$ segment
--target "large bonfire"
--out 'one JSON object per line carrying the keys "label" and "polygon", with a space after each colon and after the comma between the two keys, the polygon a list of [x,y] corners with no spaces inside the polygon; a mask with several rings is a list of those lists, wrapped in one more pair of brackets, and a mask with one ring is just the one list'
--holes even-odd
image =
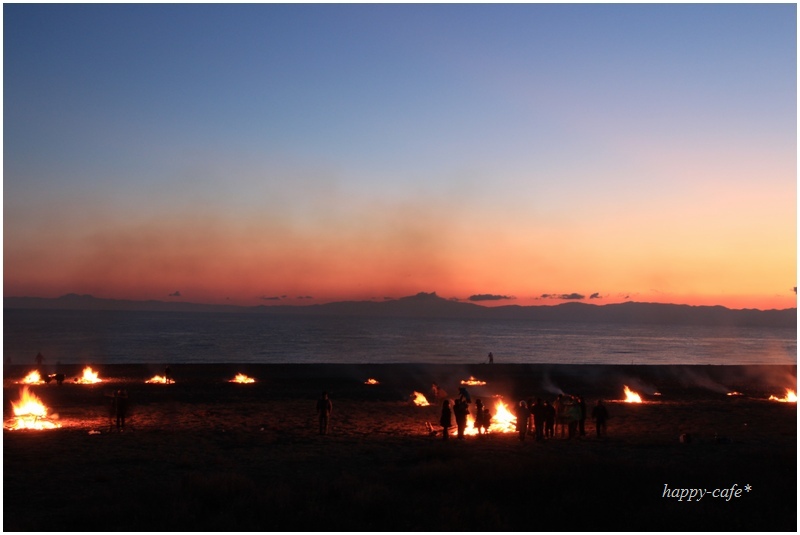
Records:
{"label": "large bonfire", "polygon": [[631,390],[627,385],[623,385],[624,387],[625,398],[623,401],[627,403],[642,403],[642,400],[639,394]]}
{"label": "large bonfire", "polygon": [[52,429],[62,427],[57,423],[47,419],[47,414],[48,410],[41,400],[30,391],[27,386],[23,386],[20,395],[20,399],[17,403],[11,401],[14,417],[5,427],[11,430],[19,430],[24,429],[37,430]]}
{"label": "large bonfire", "polygon": [[40,385],[45,383],[40,374],[39,371],[34,370],[27,375],[20,381],[17,382],[17,384]]}
{"label": "large bonfire", "polygon": [[99,377],[99,372],[95,372],[91,367],[87,366],[83,371],[82,377],[76,378],[75,382],[79,384],[95,384],[103,381]]}
{"label": "large bonfire", "polygon": [[795,391],[787,388],[785,396],[783,398],[779,398],[773,395],[769,396],[769,400],[781,402],[797,403],[797,396]]}

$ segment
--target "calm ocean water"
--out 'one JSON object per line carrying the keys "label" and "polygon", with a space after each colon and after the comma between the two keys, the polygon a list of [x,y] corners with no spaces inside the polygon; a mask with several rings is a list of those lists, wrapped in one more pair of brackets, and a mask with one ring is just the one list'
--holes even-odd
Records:
{"label": "calm ocean water", "polygon": [[56,311],[4,309],[4,363],[31,363],[38,352],[44,353],[47,363],[81,364],[86,363],[132,364],[141,363],[414,363],[467,364],[485,362],[490,350],[498,363],[639,364],[797,364],[797,329],[785,328],[594,324],[491,320],[398,319],[359,317],[306,317],[253,314],[98,311]]}

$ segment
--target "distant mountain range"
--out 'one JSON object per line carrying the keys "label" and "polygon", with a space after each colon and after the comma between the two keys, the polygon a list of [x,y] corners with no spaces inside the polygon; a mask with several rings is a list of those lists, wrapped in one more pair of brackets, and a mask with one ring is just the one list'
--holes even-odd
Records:
{"label": "distant mountain range", "polygon": [[598,323],[679,324],[699,325],[796,327],[797,308],[778,310],[730,309],[720,306],[699,306],[629,302],[619,304],[597,305],[573,302],[556,305],[530,306],[515,305],[488,307],[441,298],[434,292],[379,302],[371,301],[349,301],[299,306],[293,305],[253,306],[217,305],[180,302],[119,300],[96,298],[90,295],[69,294],[56,298],[4,297],[4,309],[100,310],[158,311],[314,315],[363,316],[410,318],[490,319]]}

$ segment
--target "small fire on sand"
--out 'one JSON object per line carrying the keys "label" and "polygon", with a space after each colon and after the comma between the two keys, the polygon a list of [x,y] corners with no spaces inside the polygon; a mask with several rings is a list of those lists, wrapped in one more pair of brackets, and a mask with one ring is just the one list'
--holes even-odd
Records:
{"label": "small fire on sand", "polygon": [[485,386],[487,383],[483,381],[477,379],[472,376],[467,380],[461,380],[461,384],[463,385],[470,386]]}
{"label": "small fire on sand", "polygon": [[233,379],[228,382],[241,383],[254,383],[255,379],[251,378],[244,374],[241,374],[241,373],[236,375],[234,379]]}
{"label": "small fire on sand", "polygon": [[414,395],[413,403],[418,406],[425,407],[429,406],[430,405],[426,398],[422,393],[415,391],[414,390],[413,397]]}
{"label": "small fire on sand", "polygon": [[364,384],[371,385],[375,385],[379,384],[379,381],[373,378],[369,378]]}
{"label": "small fire on sand", "polygon": [[20,384],[39,385],[46,383],[41,377],[40,373],[37,371],[32,371],[21,380],[16,383]]}
{"label": "small fire on sand", "polygon": [[28,390],[28,386],[23,386],[20,395],[19,403],[11,402],[15,418],[6,425],[6,429],[15,430],[27,429],[34,430],[39,430],[59,428],[61,425],[47,419],[47,409],[38,397]]}
{"label": "small fire on sand", "polygon": [[734,397],[737,396],[743,396],[743,394],[739,392],[735,391],[731,392],[729,392],[725,395]]}
{"label": "small fire on sand", "polygon": [[632,391],[627,385],[622,385],[624,386],[625,398],[623,401],[627,403],[642,403],[642,399],[638,393]]}
{"label": "small fire on sand", "polygon": [[[145,381],[145,383],[154,384],[168,384],[168,381],[166,377],[157,375],[150,379]],[[170,380],[169,383],[174,383],[174,380]]]}
{"label": "small fire on sand", "polygon": [[797,396],[795,391],[787,388],[786,390],[786,394],[783,398],[779,398],[773,395],[769,396],[769,400],[781,402],[797,403]]}
{"label": "small fire on sand", "polygon": [[93,384],[98,383],[103,381],[98,377],[99,373],[92,370],[92,368],[87,366],[83,371],[83,375],[75,380],[76,383],[81,384]]}

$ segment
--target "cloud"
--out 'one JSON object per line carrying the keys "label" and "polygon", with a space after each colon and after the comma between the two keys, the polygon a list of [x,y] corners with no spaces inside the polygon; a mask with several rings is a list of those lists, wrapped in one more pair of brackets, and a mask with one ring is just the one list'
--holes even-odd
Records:
{"label": "cloud", "polygon": [[176,291],[167,295],[170,297],[181,297],[181,293],[180,291]]}
{"label": "cloud", "polygon": [[270,301],[280,301],[282,298],[278,296],[261,296],[260,298],[261,300]]}
{"label": "cloud", "polygon": [[569,294],[542,294],[540,298],[545,299],[571,300],[581,300],[585,299],[585,295],[573,292]]}
{"label": "cloud", "polygon": [[512,296],[499,295],[489,294],[475,294],[477,295],[472,295],[467,299],[470,301],[486,301],[509,300],[516,298]]}
{"label": "cloud", "polygon": [[602,298],[600,294],[598,292],[594,292],[596,293],[591,294],[589,298],[590,299],[600,299]]}
{"label": "cloud", "polygon": [[304,295],[306,296],[297,296],[297,299],[302,300],[306,300],[313,299],[313,297],[308,295]]}

